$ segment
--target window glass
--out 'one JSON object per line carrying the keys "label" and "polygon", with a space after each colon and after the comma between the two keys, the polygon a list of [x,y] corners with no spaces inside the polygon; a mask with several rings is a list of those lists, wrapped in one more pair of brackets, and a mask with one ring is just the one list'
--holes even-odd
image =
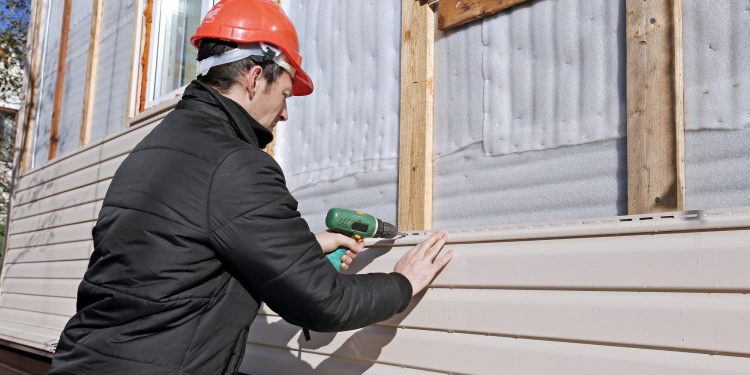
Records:
{"label": "window glass", "polygon": [[202,9],[207,7],[206,2],[191,0],[156,0],[154,4],[154,18],[152,26],[151,54],[149,66],[150,70],[148,100],[149,104],[177,95],[179,89],[195,78],[197,50],[191,45],[189,40],[201,22]]}

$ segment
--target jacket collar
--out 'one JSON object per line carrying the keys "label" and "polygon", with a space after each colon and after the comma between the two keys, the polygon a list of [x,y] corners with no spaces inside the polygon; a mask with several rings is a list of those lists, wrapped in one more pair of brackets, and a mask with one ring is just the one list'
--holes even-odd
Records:
{"label": "jacket collar", "polygon": [[[253,118],[241,105],[229,98],[221,94],[211,87],[194,79],[185,89],[183,95],[182,100],[198,101],[216,109],[220,110],[221,114],[216,111],[209,111],[218,115],[228,122],[231,128],[231,132],[246,143],[255,145],[262,149],[273,140],[273,134]],[[178,104],[178,108],[185,107]]]}

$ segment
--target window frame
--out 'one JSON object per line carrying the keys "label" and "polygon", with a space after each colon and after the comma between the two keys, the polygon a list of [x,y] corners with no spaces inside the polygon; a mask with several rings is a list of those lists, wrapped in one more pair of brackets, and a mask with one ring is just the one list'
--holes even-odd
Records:
{"label": "window frame", "polygon": [[[145,103],[143,111],[139,111],[138,104],[142,98],[135,99],[132,104],[136,105],[135,111],[131,111],[131,117],[141,112],[145,112],[149,109],[180,96],[187,85],[184,85],[156,97],[156,89],[162,82],[164,70],[167,66],[163,64],[164,53],[158,53],[163,51],[166,44],[166,34],[163,28],[165,21],[162,9],[163,2],[168,0],[153,0],[152,7],[151,34],[146,42],[150,51],[146,68],[145,67],[146,75]],[[200,18],[202,19],[218,0],[201,0],[201,11]],[[138,61],[140,61],[146,47],[145,43],[140,49]],[[141,27],[138,31],[139,34],[144,32],[145,28]],[[136,95],[140,95],[141,90],[137,90]],[[144,9],[146,8],[142,1],[140,1]],[[145,37],[141,35],[141,40]]]}

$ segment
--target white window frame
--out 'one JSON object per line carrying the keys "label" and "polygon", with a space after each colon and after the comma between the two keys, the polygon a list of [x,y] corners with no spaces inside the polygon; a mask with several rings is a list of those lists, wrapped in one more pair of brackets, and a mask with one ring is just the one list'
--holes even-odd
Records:
{"label": "white window frame", "polygon": [[[186,85],[161,95],[157,97],[155,93],[160,84],[163,77],[165,66],[162,62],[164,55],[156,51],[163,51],[166,42],[165,37],[165,33],[161,31],[165,23],[164,15],[161,10],[161,4],[166,1],[175,1],[173,0],[154,0],[151,29],[151,39],[149,42],[149,53],[147,70],[145,110],[158,104],[172,99],[181,95],[184,91]],[[218,0],[192,0],[195,1],[201,1],[201,20],[205,15]],[[138,99],[133,100],[134,109],[131,113],[137,114],[138,110],[137,105]],[[139,33],[145,28],[140,27]]]}

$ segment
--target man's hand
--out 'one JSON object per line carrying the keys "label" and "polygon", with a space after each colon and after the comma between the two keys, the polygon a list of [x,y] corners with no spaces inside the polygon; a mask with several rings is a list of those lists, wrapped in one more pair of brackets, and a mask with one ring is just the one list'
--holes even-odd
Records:
{"label": "man's hand", "polygon": [[453,256],[453,250],[448,250],[441,258],[436,258],[447,241],[447,234],[444,232],[436,232],[425,241],[410,250],[399,260],[395,266],[394,271],[403,274],[411,283],[414,296],[425,288],[442,268],[446,266]]}
{"label": "man's hand", "polygon": [[315,235],[318,242],[323,250],[326,254],[334,251],[339,247],[345,247],[348,249],[342,259],[341,270],[348,270],[349,266],[358,253],[364,249],[364,242],[358,242],[352,238],[341,234],[324,231]]}

